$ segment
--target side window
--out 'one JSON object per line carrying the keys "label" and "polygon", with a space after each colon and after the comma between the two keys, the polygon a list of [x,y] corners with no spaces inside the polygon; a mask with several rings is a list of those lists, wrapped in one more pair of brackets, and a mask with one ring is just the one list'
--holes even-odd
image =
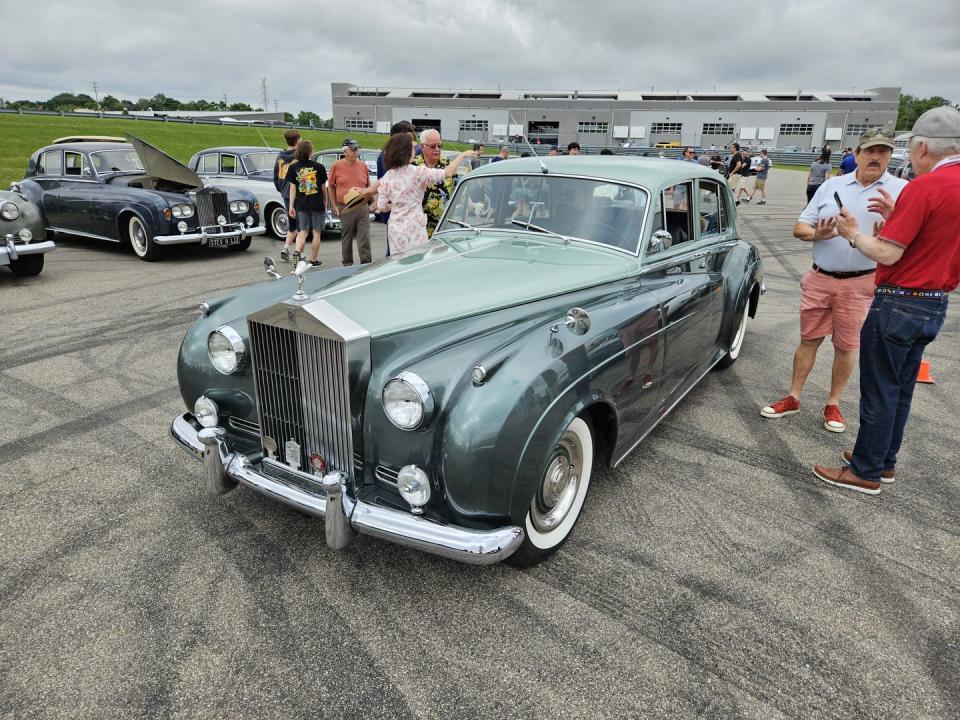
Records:
{"label": "side window", "polygon": [[201,156],[199,161],[197,170],[198,174],[216,174],[218,170],[218,155],[214,153],[208,153]]}
{"label": "side window", "polygon": [[323,154],[314,159],[321,163],[329,173],[331,168],[334,163],[339,157],[335,154]]}
{"label": "side window", "polygon": [[235,174],[236,170],[237,160],[236,156],[230,155],[220,155],[220,174]]}
{"label": "side window", "polygon": [[46,151],[40,157],[38,162],[37,175],[53,176],[61,176],[61,169],[62,151]]}
{"label": "side window", "polygon": [[700,223],[700,232],[702,237],[718,235],[724,232],[728,226],[725,197],[718,183],[711,181],[699,180],[698,208]]}
{"label": "side window", "polygon": [[663,194],[663,200],[665,228],[672,236],[672,246],[693,240],[692,224],[691,220],[692,210],[691,204],[692,190],[690,181],[672,186],[666,189]]}
{"label": "side window", "polygon": [[85,157],[82,153],[68,151],[64,153],[65,161],[64,174],[70,176],[93,177],[93,172]]}

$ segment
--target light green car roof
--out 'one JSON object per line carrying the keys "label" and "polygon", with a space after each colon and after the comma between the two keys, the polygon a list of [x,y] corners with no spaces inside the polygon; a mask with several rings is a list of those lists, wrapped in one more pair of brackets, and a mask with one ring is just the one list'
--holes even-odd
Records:
{"label": "light green car roof", "polygon": [[700,177],[716,180],[724,180],[718,173],[697,163],[671,159],[625,156],[580,155],[576,156],[565,156],[517,158],[484,165],[470,172],[469,177],[506,173],[537,174],[542,172],[540,160],[550,173],[561,175],[580,175],[593,178],[637,184],[652,190],[668,186],[692,177]]}

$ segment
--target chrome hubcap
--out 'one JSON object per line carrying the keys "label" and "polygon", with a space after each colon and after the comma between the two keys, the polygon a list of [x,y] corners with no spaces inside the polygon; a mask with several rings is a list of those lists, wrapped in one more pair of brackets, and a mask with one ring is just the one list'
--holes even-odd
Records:
{"label": "chrome hubcap", "polygon": [[286,213],[282,208],[278,208],[273,211],[272,222],[274,231],[277,236],[285,236],[288,231],[288,218]]}
{"label": "chrome hubcap", "polygon": [[146,234],[142,225],[138,220],[132,220],[130,236],[135,248],[139,254],[143,254],[146,250]]}
{"label": "chrome hubcap", "polygon": [[530,518],[535,529],[541,532],[549,532],[559,526],[568,515],[575,501],[581,481],[583,467],[582,450],[578,436],[568,430],[563,435],[556,447],[542,479],[541,484],[531,503]]}

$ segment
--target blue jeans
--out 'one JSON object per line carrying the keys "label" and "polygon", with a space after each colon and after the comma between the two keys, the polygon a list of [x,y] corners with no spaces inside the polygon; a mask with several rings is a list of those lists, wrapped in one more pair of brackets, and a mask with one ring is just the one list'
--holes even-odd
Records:
{"label": "blue jeans", "polygon": [[919,367],[926,345],[935,339],[945,321],[947,298],[931,299],[880,295],[875,297],[861,330],[860,365],[860,427],[850,467],[860,478],[877,481],[883,469],[894,469],[909,413]]}

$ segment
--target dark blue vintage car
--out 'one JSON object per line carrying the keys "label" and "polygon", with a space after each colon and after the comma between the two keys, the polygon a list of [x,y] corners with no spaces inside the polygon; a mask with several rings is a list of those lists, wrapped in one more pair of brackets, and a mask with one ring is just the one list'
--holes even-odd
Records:
{"label": "dark blue vintage car", "polygon": [[247,250],[253,237],[266,231],[260,223],[259,205],[254,195],[244,190],[206,187],[196,173],[156,148],[129,134],[129,144],[118,138],[66,137],[32,153],[24,180],[18,184],[22,192],[41,208],[47,231],[109,240],[128,244],[137,256],[147,261],[158,259],[167,245],[192,244]]}

